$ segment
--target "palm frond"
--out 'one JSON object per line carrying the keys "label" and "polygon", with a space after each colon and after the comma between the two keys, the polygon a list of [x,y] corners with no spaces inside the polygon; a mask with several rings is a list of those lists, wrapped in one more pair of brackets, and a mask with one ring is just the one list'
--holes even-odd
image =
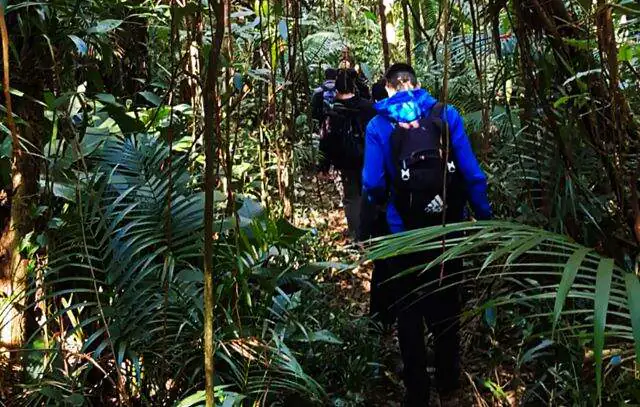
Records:
{"label": "palm frond", "polygon": [[[568,237],[533,227],[507,222],[490,221],[446,225],[411,231],[375,240],[368,255],[370,260],[440,248],[442,237],[455,233],[467,235],[447,240],[447,250],[435,259],[425,259],[425,263],[401,273],[422,272],[436,272],[432,268],[440,263],[457,258],[466,259],[468,267],[464,272],[466,281],[491,281],[511,288],[492,299],[492,303],[514,306],[524,306],[531,301],[545,311],[530,317],[538,320],[542,326],[556,326],[561,320],[565,329],[577,331],[586,326],[592,326],[589,341],[594,351],[596,372],[602,372],[603,365],[603,350],[607,343],[623,349],[637,349],[640,338],[637,326],[638,277],[614,264],[613,260],[605,257],[573,241]],[[561,340],[560,336],[548,329],[542,331],[541,335]],[[597,388],[602,389],[602,373],[596,373]],[[507,279],[527,284],[514,286]],[[415,290],[421,290],[430,287],[419,287]]]}

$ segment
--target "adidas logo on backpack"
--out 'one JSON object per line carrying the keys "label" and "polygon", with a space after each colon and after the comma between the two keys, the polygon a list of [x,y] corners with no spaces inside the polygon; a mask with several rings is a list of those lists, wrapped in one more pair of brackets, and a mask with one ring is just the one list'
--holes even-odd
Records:
{"label": "adidas logo on backpack", "polygon": [[436,195],[436,197],[425,207],[424,211],[427,213],[431,214],[438,213],[442,213],[444,207],[444,203],[440,196],[441,195]]}

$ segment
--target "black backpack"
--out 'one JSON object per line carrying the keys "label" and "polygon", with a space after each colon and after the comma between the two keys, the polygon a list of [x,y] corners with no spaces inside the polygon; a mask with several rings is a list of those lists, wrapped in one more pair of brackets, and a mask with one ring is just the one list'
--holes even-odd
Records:
{"label": "black backpack", "polygon": [[324,135],[327,139],[328,153],[328,158],[333,165],[338,169],[357,169],[362,168],[364,157],[364,130],[360,120],[360,110],[348,107],[336,100],[334,103],[325,103],[325,120],[323,124],[323,131]]}
{"label": "black backpack", "polygon": [[[399,123],[395,124],[391,136],[391,151],[395,169],[392,185],[394,203],[407,230],[441,224],[443,220],[443,213],[446,204],[446,222],[461,221],[465,201],[462,179],[456,165],[449,137],[448,123],[440,118],[444,105],[438,102],[432,109],[430,115],[419,119],[416,127],[406,128]],[[449,162],[445,159],[446,153],[446,142],[449,146]],[[444,190],[445,180],[446,171],[446,203]]]}

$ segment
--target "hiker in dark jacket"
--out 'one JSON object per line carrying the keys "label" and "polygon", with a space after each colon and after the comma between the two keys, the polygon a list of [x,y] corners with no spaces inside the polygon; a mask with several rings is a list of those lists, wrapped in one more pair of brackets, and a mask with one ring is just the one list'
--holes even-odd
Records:
{"label": "hiker in dark jacket", "polygon": [[319,167],[320,173],[327,173],[331,165],[340,172],[344,192],[343,201],[350,237],[355,240],[357,238],[358,230],[361,189],[361,174],[364,155],[364,132],[369,121],[375,114],[371,102],[355,95],[355,76],[352,70],[346,70],[340,69],[336,79],[336,88],[337,92],[334,103],[327,106],[324,113],[325,119],[322,124],[323,128],[321,132],[320,149],[323,156]]}
{"label": "hiker in dark jacket", "polygon": [[324,73],[325,80],[323,82],[318,88],[314,89],[311,100],[312,110],[312,118],[316,120],[320,123],[324,120],[324,107],[325,103],[332,103],[335,98],[336,91],[335,86],[335,82],[338,71],[333,68],[327,68]]}
{"label": "hiker in dark jacket", "polygon": [[[469,143],[460,114],[451,106],[444,107],[425,90],[419,89],[414,70],[408,64],[393,64],[385,75],[389,97],[375,104],[377,114],[367,126],[365,140],[365,157],[362,175],[363,199],[370,205],[386,205],[388,226],[391,233],[398,233],[408,229],[442,223],[443,210],[448,223],[464,220],[465,205],[468,200],[477,219],[489,219],[492,215],[487,196],[487,182]],[[410,274],[382,284],[391,295],[390,307],[398,319],[398,336],[404,367],[403,379],[406,389],[405,406],[428,406],[430,382],[427,372],[427,354],[424,341],[424,322],[433,335],[437,385],[443,406],[459,405],[458,392],[460,371],[459,316],[461,307],[456,283],[451,287],[462,266],[460,261],[450,261],[444,265],[444,279],[438,287],[440,267]],[[437,251],[394,257],[389,264],[394,274],[433,260],[441,253]],[[446,171],[447,177],[445,195],[443,175]],[[446,155],[447,135],[450,155]]]}

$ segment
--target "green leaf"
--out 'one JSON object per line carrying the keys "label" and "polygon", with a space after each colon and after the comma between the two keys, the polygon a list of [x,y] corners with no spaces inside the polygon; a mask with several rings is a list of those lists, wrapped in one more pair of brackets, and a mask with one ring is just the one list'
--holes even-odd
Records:
{"label": "green leaf", "polygon": [[145,127],[143,123],[139,120],[127,114],[127,113],[122,106],[107,105],[104,109],[108,112],[110,116],[117,124],[120,129],[124,134],[137,133],[141,133],[145,131]]}
{"label": "green leaf", "polygon": [[623,62],[628,62],[632,61],[637,52],[638,48],[638,46],[634,46],[625,43],[620,46],[617,57],[618,61]]}
{"label": "green leaf", "polygon": [[55,218],[50,219],[47,225],[48,228],[53,230],[58,229],[64,224],[64,221],[61,219],[57,217],[53,217]]}
{"label": "green leaf", "polygon": [[162,101],[160,97],[154,93],[149,91],[142,91],[138,93],[156,107],[161,105]]}
{"label": "green leaf", "polygon": [[83,406],[85,402],[85,399],[83,395],[77,393],[73,393],[70,395],[65,397],[64,400],[67,403],[72,405],[73,406]]}
{"label": "green leaf", "polygon": [[577,48],[583,50],[590,51],[597,48],[597,42],[593,39],[582,39],[562,38],[562,40],[572,47]]}
{"label": "green leaf", "polygon": [[374,22],[377,22],[377,18],[376,14],[371,11],[365,11],[364,16],[365,14],[365,17]]}
{"label": "green leaf", "polygon": [[625,281],[627,293],[628,306],[630,311],[631,323],[635,345],[636,362],[640,365],[640,282],[637,275],[628,272],[625,276]]}
{"label": "green leaf", "polygon": [[103,103],[110,105],[119,106],[121,106],[117,101],[114,96],[115,95],[103,93],[99,93],[95,95],[96,98]]}
{"label": "green leaf", "polygon": [[91,27],[87,30],[87,33],[92,34],[102,34],[106,33],[115,29],[121,25],[123,21],[122,20],[108,19],[100,21],[95,25]]}
{"label": "green leaf", "polygon": [[176,278],[180,281],[187,282],[203,282],[204,277],[202,271],[197,269],[189,269],[179,272]]}
{"label": "green leaf", "polygon": [[548,339],[544,339],[541,343],[524,353],[521,359],[520,364],[525,364],[531,361],[533,361],[536,357],[540,355],[542,350],[543,350],[554,344],[554,342]]}
{"label": "green leaf", "polygon": [[176,406],[177,407],[191,407],[201,403],[205,401],[205,397],[206,395],[204,390],[200,390],[184,399],[179,402]]}
{"label": "green leaf", "polygon": [[299,337],[293,340],[299,341],[320,342],[334,344],[342,344],[343,342],[336,336],[331,332],[325,329],[323,329],[315,332],[309,333],[308,338],[304,337]]}
{"label": "green leaf", "polygon": [[605,327],[611,289],[611,284],[614,267],[614,259],[604,258],[600,260],[597,270],[594,313],[594,353],[596,368],[596,382],[598,398],[601,400],[602,394],[602,370]]}
{"label": "green leaf", "polygon": [[54,196],[65,199],[71,202],[75,202],[76,198],[76,191],[75,186],[67,183],[59,182],[54,182],[53,187],[53,192]]}
{"label": "green leaf", "polygon": [[74,43],[76,47],[78,54],[82,55],[83,56],[87,54],[88,49],[87,45],[84,40],[75,35],[68,35],[68,36]]}
{"label": "green leaf", "polygon": [[567,296],[572,286],[579,269],[587,254],[589,253],[590,249],[586,248],[582,248],[579,250],[574,252],[570,257],[566,263],[558,290],[554,307],[553,328],[554,332],[558,322]]}
{"label": "green leaf", "polygon": [[7,136],[6,136],[0,145],[0,158],[11,158],[12,154],[12,141],[11,137]]}

